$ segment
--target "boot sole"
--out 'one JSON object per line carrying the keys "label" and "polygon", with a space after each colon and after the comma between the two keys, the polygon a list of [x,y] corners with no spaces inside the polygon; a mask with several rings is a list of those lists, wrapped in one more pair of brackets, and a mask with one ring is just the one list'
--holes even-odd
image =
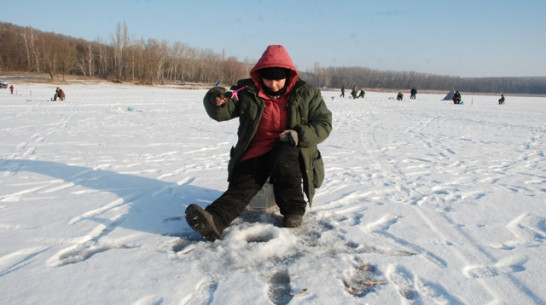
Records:
{"label": "boot sole", "polygon": [[217,239],[221,239],[221,235],[217,229],[214,222],[213,216],[197,205],[192,204],[187,207],[186,212],[186,218],[187,222],[192,229],[200,233],[205,239],[209,241],[213,241]]}

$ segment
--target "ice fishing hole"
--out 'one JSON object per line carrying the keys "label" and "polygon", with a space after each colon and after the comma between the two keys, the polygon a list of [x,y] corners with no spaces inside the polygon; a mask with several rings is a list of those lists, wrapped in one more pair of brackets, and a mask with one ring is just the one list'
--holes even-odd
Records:
{"label": "ice fishing hole", "polygon": [[248,236],[247,235],[246,241],[249,243],[262,243],[267,242],[275,238],[275,235],[271,232],[260,232],[262,233],[252,234]]}

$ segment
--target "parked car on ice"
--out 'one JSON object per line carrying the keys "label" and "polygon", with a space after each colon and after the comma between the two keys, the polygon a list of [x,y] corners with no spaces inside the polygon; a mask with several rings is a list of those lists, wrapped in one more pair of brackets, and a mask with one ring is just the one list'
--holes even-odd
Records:
{"label": "parked car on ice", "polygon": [[8,83],[4,82],[5,81],[0,80],[0,88],[4,88],[4,89],[8,87]]}

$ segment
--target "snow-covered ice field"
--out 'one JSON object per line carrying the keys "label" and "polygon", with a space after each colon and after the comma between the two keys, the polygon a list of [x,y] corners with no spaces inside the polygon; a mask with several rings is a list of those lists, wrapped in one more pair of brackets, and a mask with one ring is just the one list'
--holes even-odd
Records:
{"label": "snow-covered ice field", "polygon": [[221,241],[206,242],[188,228],[183,212],[190,202],[205,206],[225,191],[229,150],[236,140],[237,121],[218,123],[208,118],[201,103],[206,90],[184,90],[171,87],[141,87],[126,85],[76,83],[62,86],[68,96],[66,102],[51,102],[56,84],[15,84],[16,94],[0,89],[0,293],[3,304],[373,304],[546,304],[546,143],[546,97],[522,97],[506,95],[506,105],[497,105],[498,95],[473,95],[463,92],[464,105],[442,102],[443,94],[418,94],[416,101],[397,102],[393,93],[367,93],[365,100],[340,99],[338,91],[324,91],[323,96],[333,114],[333,129],[329,138],[319,146],[326,165],[326,178],[299,230],[279,228],[280,215],[246,212],[229,227]]}

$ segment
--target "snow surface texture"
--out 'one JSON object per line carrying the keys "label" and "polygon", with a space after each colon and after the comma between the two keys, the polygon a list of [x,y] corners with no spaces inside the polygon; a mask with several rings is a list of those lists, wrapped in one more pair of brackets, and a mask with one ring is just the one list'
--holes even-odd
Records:
{"label": "snow surface texture", "polygon": [[280,229],[280,215],[246,212],[227,229],[222,240],[206,242],[185,223],[184,210],[190,202],[205,206],[225,191],[229,149],[236,141],[237,120],[221,123],[208,119],[201,102],[206,90],[183,90],[171,87],[141,87],[122,85],[77,83],[63,86],[68,100],[51,102],[56,84],[16,84],[16,95],[0,90],[0,292],[3,304],[488,304],[546,304],[546,244],[546,98],[507,96],[506,105],[498,106],[498,96],[471,95],[463,92],[464,106],[442,101],[444,94],[418,94],[417,100],[395,101],[395,93],[367,93],[364,100],[341,99],[338,92],[323,91],[324,99],[333,113],[333,130],[329,138],[319,146],[326,165],[326,178],[305,218],[302,229]]}

